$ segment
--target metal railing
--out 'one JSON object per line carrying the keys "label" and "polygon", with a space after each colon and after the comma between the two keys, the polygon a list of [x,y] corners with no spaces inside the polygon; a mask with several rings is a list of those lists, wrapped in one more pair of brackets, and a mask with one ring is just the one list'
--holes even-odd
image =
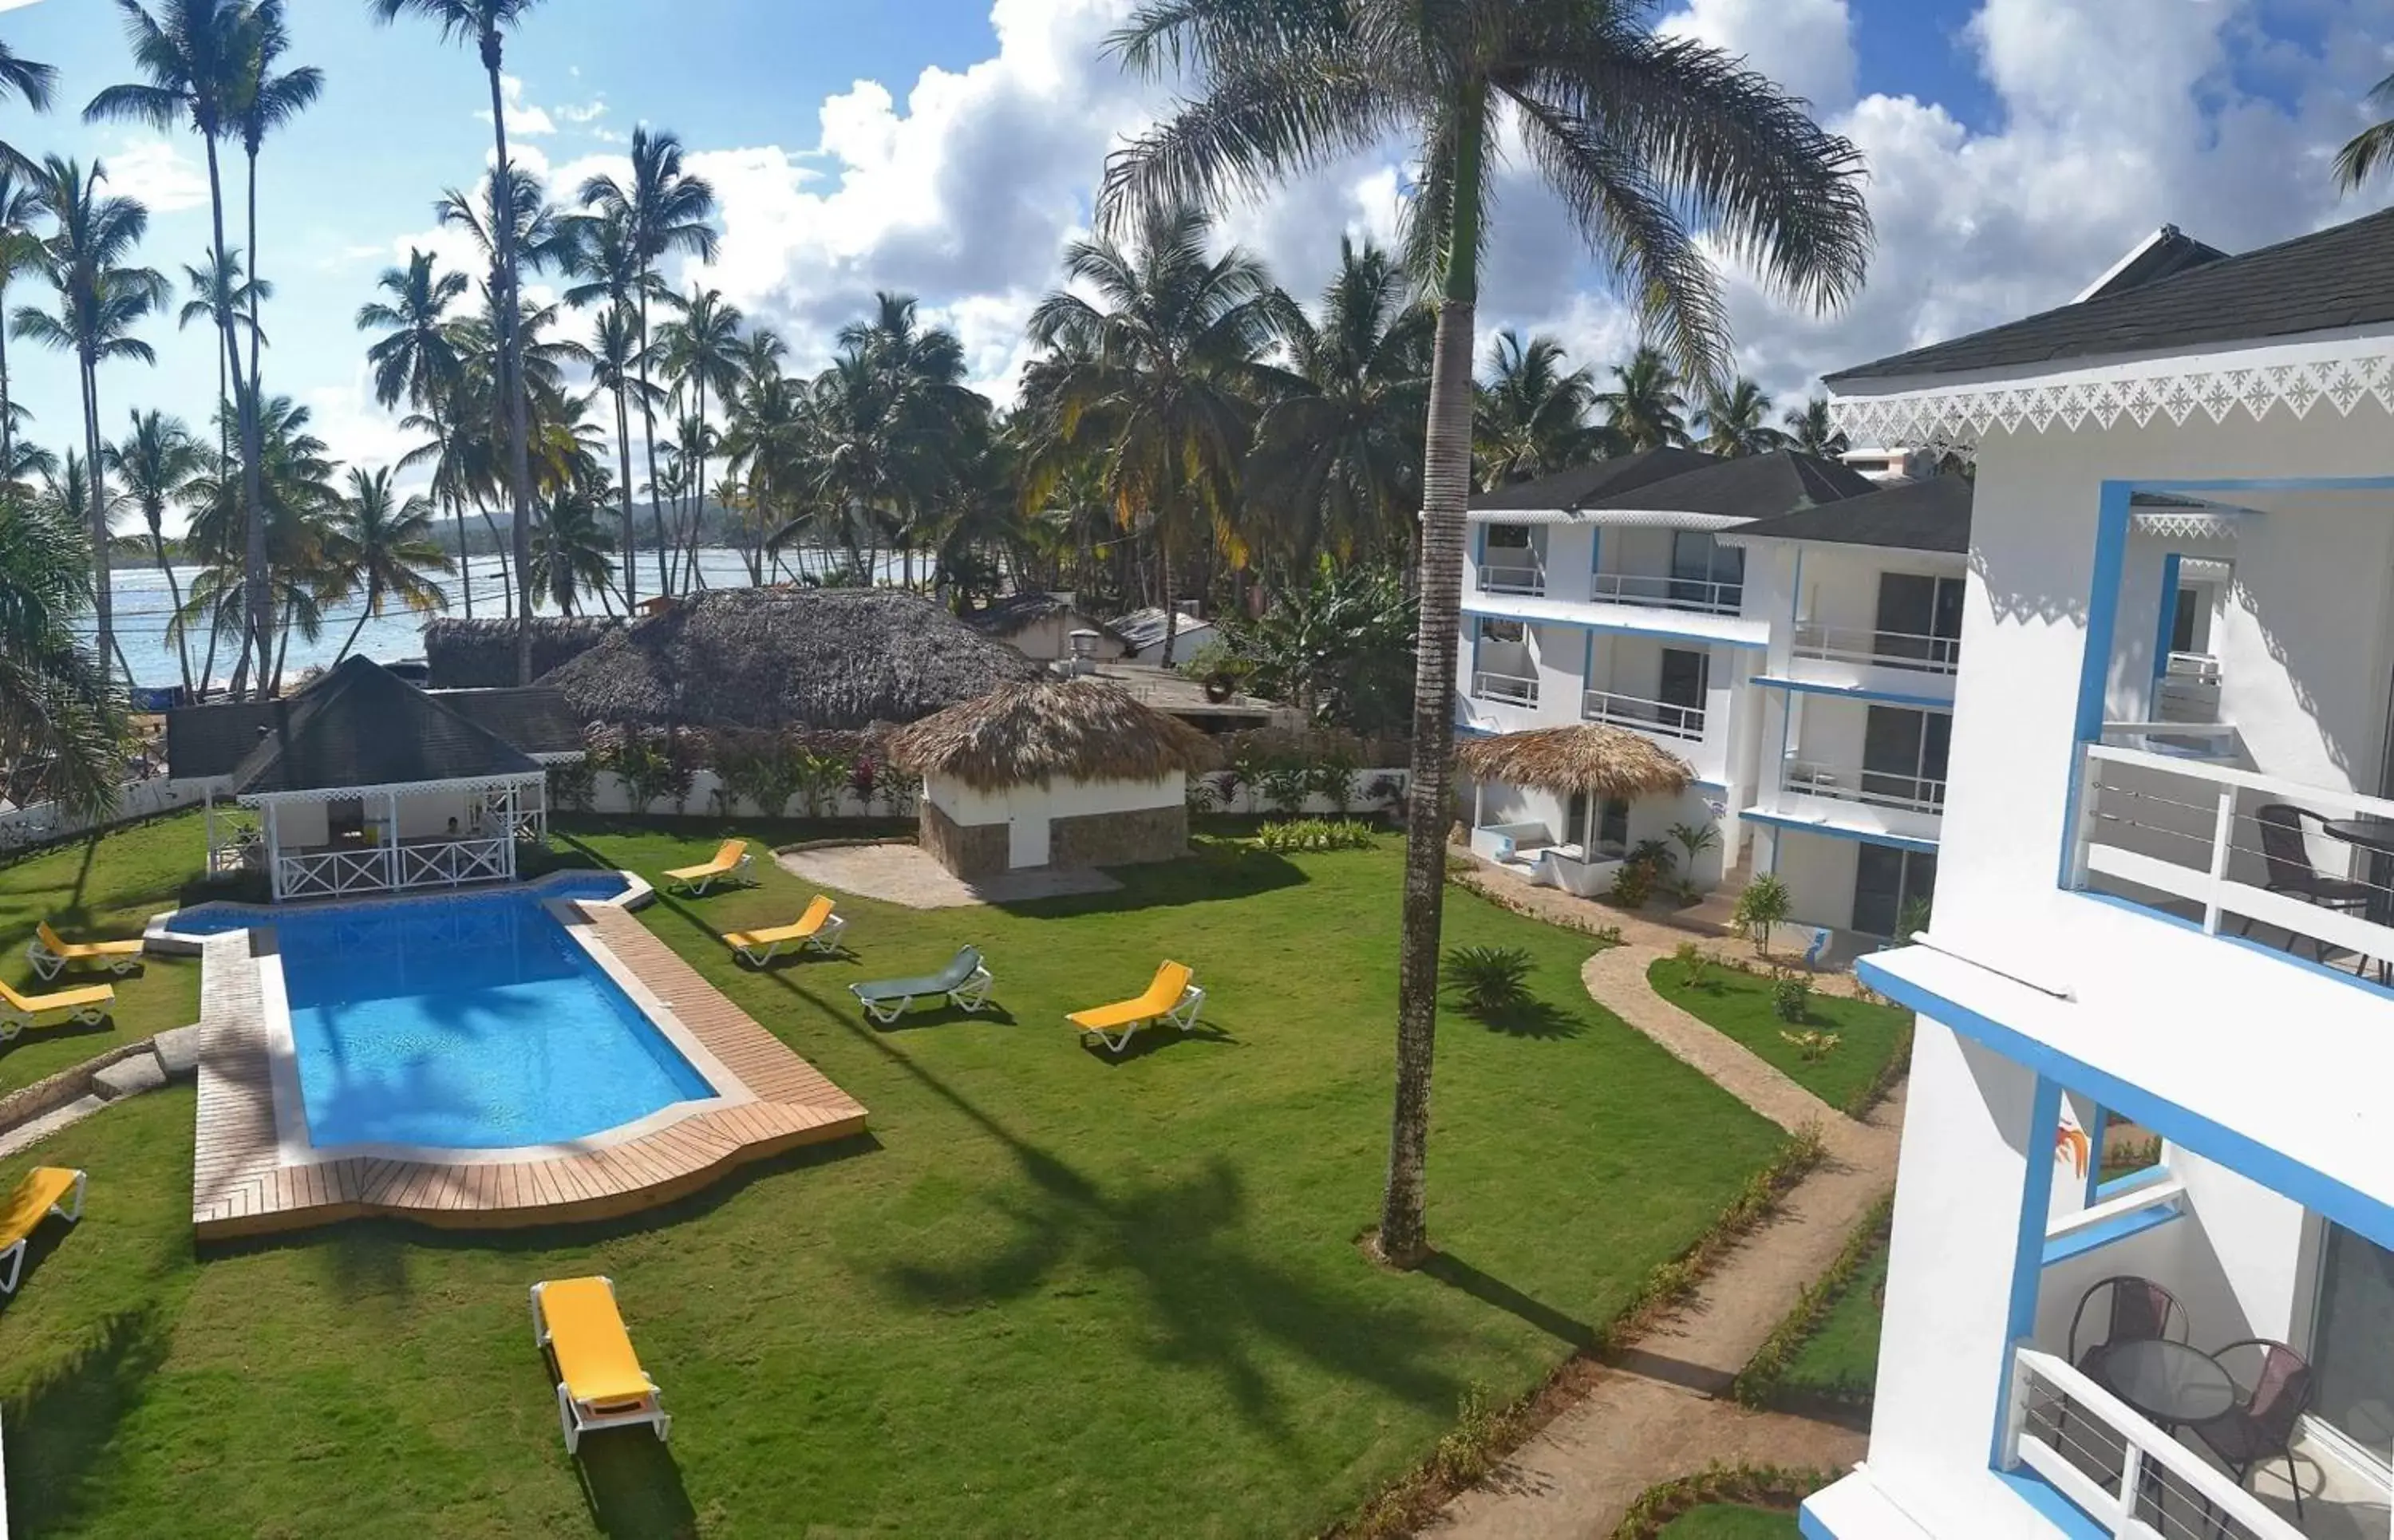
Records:
{"label": "metal railing", "polygon": [[1705,734],[1706,708],[1588,689],[1583,695],[1583,719],[1628,727],[1673,738],[1701,740]]}
{"label": "metal railing", "polygon": [[1538,699],[1539,682],[1533,678],[1482,671],[1474,673],[1471,692],[1474,698],[1521,705],[1534,705]]}
{"label": "metal railing", "polygon": [[1480,592],[1528,596],[1542,596],[1546,586],[1542,559],[1533,552],[1507,552],[1501,557],[1493,552],[1483,555],[1478,566],[1478,587]]}
{"label": "metal railing", "polygon": [[2015,1347],[2001,1465],[2029,1469],[2082,1509],[2107,1533],[2133,1540],[2307,1540],[2302,1532],[2061,1358],[2022,1343]]}
{"label": "metal railing", "polygon": [[1957,673],[1960,642],[1958,638],[1896,632],[1865,627],[1835,627],[1803,622],[1796,625],[1793,651],[1799,657],[1867,665],[1943,674]]}
{"label": "metal railing", "polygon": [[1741,612],[1743,585],[1662,576],[1648,576],[1619,573],[1596,573],[1591,579],[1592,599],[1725,615]]}
{"label": "metal railing", "polygon": [[1791,758],[1785,765],[1782,784],[1792,793],[1903,810],[1941,814],[1947,784],[1943,779],[1842,767],[1829,767]]}

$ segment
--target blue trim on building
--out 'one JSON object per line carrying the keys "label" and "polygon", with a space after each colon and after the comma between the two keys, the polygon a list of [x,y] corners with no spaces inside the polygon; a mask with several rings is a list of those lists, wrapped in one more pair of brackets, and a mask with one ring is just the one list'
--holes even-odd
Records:
{"label": "blue trim on building", "polygon": [[[1600,634],[1634,636],[1709,647],[1724,647],[1768,652],[1768,639],[1734,638],[1709,633],[1516,612],[1492,607],[1476,608],[1467,601],[1461,611],[1467,616],[1513,621],[1527,625],[1544,625],[1574,628]],[[1591,604],[1608,607],[1609,601],[1594,600]],[[1724,620],[1737,618],[1723,615]]]}
{"label": "blue trim on building", "polygon": [[2085,1186],[2085,1203],[2091,1207],[2098,1199],[2105,1136],[2109,1116],[2108,1112],[2098,1104],[2095,1108],[2092,1126],[2085,1130],[2088,1134],[2089,1152]]}
{"label": "blue trim on building", "polygon": [[1936,854],[1940,849],[1939,841],[1876,831],[1869,831],[1821,823],[1757,810],[1746,810],[1738,814],[1743,821],[1794,832],[1816,834],[1829,837],[1879,845],[1920,853]]}
{"label": "blue trim on building", "polygon": [[2071,1540],[2110,1540],[2112,1533],[2036,1473],[2025,1469],[1994,1472],[1995,1478],[2008,1487],[2050,1524]]}
{"label": "blue trim on building", "polygon": [[1759,687],[1856,700],[1889,704],[1949,713],[1953,709],[1953,698],[1928,696],[1855,686],[1837,685],[1756,675],[1750,681]]}
{"label": "blue trim on building", "polygon": [[2174,1200],[2166,1200],[2120,1215],[2079,1231],[2045,1242],[2041,1265],[2048,1268],[2067,1259],[2092,1252],[2151,1231],[2183,1217],[2183,1207]]}
{"label": "blue trim on building", "polygon": [[[2152,663],[2152,676],[2157,684],[2165,676],[2175,636],[2175,620],[2181,583],[2182,556],[2176,551],[2164,555],[2158,609],[2159,612]],[[2147,719],[2159,719],[2159,704],[2156,700],[2151,706]]]}
{"label": "blue trim on building", "polygon": [[[2223,930],[2206,937],[2211,941],[2243,948],[2269,957],[2280,965],[2295,967],[2349,988],[2359,988],[2383,998],[2394,998],[2394,988],[2380,984],[2365,973],[2357,974],[2246,936]],[[2072,896],[2129,911],[2142,917],[2203,935],[2201,921],[2176,915],[2122,896],[2087,889],[2077,889]]]}
{"label": "blue trim on building", "polygon": [[2011,1344],[2033,1335],[2046,1228],[2049,1222],[2055,1162],[2052,1152],[2053,1131],[2059,1126],[2063,1086],[2040,1071],[2033,1088],[2026,1132],[2025,1172],[2019,1214],[2017,1218],[2014,1255],[1995,1415],[1991,1434],[1990,1466],[2000,1472],[2015,1365]]}
{"label": "blue trim on building", "polygon": [[1866,955],[1856,962],[1856,976],[1876,992],[2077,1092],[2095,1098],[2109,1109],[2170,1141],[2225,1165],[2386,1248],[2394,1250],[2394,1204],[2357,1190],[2219,1123],[2077,1059],[2046,1043],[1888,971],[1878,959]]}
{"label": "blue trim on building", "polygon": [[1797,1525],[1799,1533],[1806,1540],[1837,1540],[1835,1533],[1825,1524],[1811,1508],[1808,1499],[1797,1510]]}
{"label": "blue trim on building", "polygon": [[2172,1172],[2165,1162],[2098,1183],[2093,1190],[2093,1202],[2109,1201],[2136,1191],[2168,1179]]}
{"label": "blue trim on building", "polygon": [[2079,745],[2101,739],[2110,669],[2135,482],[2109,480],[2101,484],[2075,720],[2075,734],[2062,780],[2067,788],[2057,884],[2069,889],[2082,791]]}

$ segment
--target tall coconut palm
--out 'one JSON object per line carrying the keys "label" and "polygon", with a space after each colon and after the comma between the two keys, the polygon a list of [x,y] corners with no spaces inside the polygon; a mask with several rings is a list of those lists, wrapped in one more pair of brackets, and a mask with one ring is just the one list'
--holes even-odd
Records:
{"label": "tall coconut palm", "polygon": [[[512,544],[520,586],[517,597],[517,670],[520,685],[532,682],[531,603],[529,586],[532,490],[527,402],[521,384],[520,277],[513,220],[496,219],[497,382],[507,426],[506,471],[513,515]],[[493,188],[513,186],[515,175],[509,154],[502,76],[506,35],[531,12],[540,0],[366,0],[375,20],[387,24],[402,15],[414,15],[437,24],[444,41],[474,44],[486,74],[495,144]]]}
{"label": "tall coconut palm", "polygon": [[1834,458],[1844,454],[1849,447],[1848,436],[1836,427],[1832,417],[1827,398],[1816,396],[1808,399],[1801,407],[1792,408],[1783,414],[1782,420],[1789,444],[1804,453],[1824,458]]}
{"label": "tall coconut palm", "polygon": [[[717,204],[711,183],[685,169],[683,146],[676,135],[636,127],[630,142],[628,174],[621,179],[611,174],[593,175],[579,191],[578,202],[594,218],[620,226],[630,268],[625,299],[637,305],[639,354],[638,375],[644,387],[642,408],[653,515],[658,478],[655,415],[644,389],[651,382],[651,298],[660,286],[655,266],[667,256],[678,253],[711,261],[718,245],[712,221]],[[657,516],[657,554],[661,585],[665,582],[666,540],[662,515]]]}
{"label": "tall coconut palm", "polygon": [[[191,296],[178,313],[178,332],[203,318],[221,329],[249,324],[251,287],[262,287],[261,298],[271,298],[273,286],[243,279],[241,253],[237,249],[222,256],[210,252],[206,267],[183,264],[185,285]],[[218,377],[218,458],[230,462],[230,438],[237,414],[232,396],[232,380],[221,349],[216,350]]]}
{"label": "tall coconut palm", "polygon": [[2370,90],[2365,99],[2373,109],[2387,115],[2347,142],[2339,152],[2333,168],[2337,189],[2348,193],[2361,190],[2394,160],[2394,74],[2388,74]]}
{"label": "tall coconut palm", "polygon": [[717,402],[726,404],[741,375],[740,333],[745,320],[739,309],[725,302],[721,292],[694,283],[678,303],[679,318],[660,328],[657,337],[661,367],[691,400],[696,431],[682,438],[701,454],[691,484],[691,517],[688,533],[694,543],[702,519],[707,480],[704,456],[717,441],[707,424],[707,399],[711,389]]}
{"label": "tall coconut palm", "polygon": [[129,263],[148,228],[148,210],[135,199],[105,193],[105,168],[51,156],[46,162],[42,203],[55,228],[43,245],[46,274],[59,295],[56,314],[21,307],[11,320],[16,336],[75,356],[81,384],[85,461],[91,467],[88,516],[95,570],[94,608],[99,655],[125,663],[114,638],[109,554],[111,542],[102,463],[97,371],[102,362],[125,358],[154,365],[156,356],[150,345],[130,335],[135,324],[164,305],[169,290],[159,272]]}
{"label": "tall coconut palm", "polygon": [[[283,0],[256,0],[243,33],[245,52],[238,92],[231,105],[230,126],[240,134],[244,152],[248,252],[253,271],[259,264],[258,207],[258,164],[265,138],[291,123],[319,99],[325,84],[322,71],[311,65],[278,73],[275,67],[290,42]],[[254,284],[248,289],[249,389],[254,397],[262,389],[259,304],[271,293]]]}
{"label": "tall coconut palm", "polygon": [[1587,370],[1568,368],[1565,351],[1559,339],[1542,335],[1525,341],[1518,332],[1506,329],[1491,343],[1488,382],[1475,388],[1473,434],[1477,452],[1483,462],[1482,481],[1488,488],[1547,474],[1579,464],[1606,452],[1609,434],[1588,422],[1597,389]]}
{"label": "tall coconut palm", "polygon": [[[37,112],[48,112],[58,73],[55,66],[22,59],[7,45],[0,42],[0,102],[14,95]],[[0,166],[30,180],[39,176],[40,166],[10,142],[0,139]]]}
{"label": "tall coconut palm", "polygon": [[[1170,612],[1177,598],[1172,560],[1204,522],[1234,560],[1243,559],[1245,542],[1238,524],[1240,478],[1250,440],[1264,351],[1292,323],[1294,306],[1271,284],[1260,262],[1238,247],[1209,257],[1210,216],[1191,204],[1177,204],[1146,212],[1130,249],[1103,237],[1072,243],[1063,258],[1068,281],[1093,288],[1103,309],[1069,289],[1048,295],[1033,312],[1029,335],[1041,347],[1065,346],[1069,362],[1052,384],[1063,449],[1098,452],[1105,464],[1108,497],[1125,530],[1149,520],[1158,561],[1161,603]],[[1161,662],[1172,666],[1177,626],[1167,626]]]}
{"label": "tall coconut palm", "polygon": [[1422,589],[1390,1161],[1376,1247],[1391,1262],[1410,1266],[1425,1256],[1424,1195],[1465,514],[1470,481],[1470,356],[1490,186],[1483,164],[1498,122],[1513,123],[1542,178],[1690,374],[1711,379],[1727,351],[1725,309],[1703,242],[1751,266],[1779,296],[1819,309],[1840,304],[1861,283],[1871,235],[1854,148],[1813,125],[1800,103],[1735,59],[1695,40],[1655,33],[1656,0],[1145,0],[1112,43],[1131,68],[1152,75],[1186,67],[1199,76],[1191,98],[1112,159],[1100,215],[1113,225],[1168,205],[1261,190],[1401,135],[1421,168],[1407,247],[1440,304],[1424,468]]}
{"label": "tall coconut palm", "polygon": [[1641,344],[1625,363],[1611,366],[1612,386],[1595,394],[1595,404],[1606,416],[1606,425],[1625,452],[1690,444],[1687,425],[1688,402],[1679,371],[1658,348]]}
{"label": "tall coconut palm", "polygon": [[1775,402],[1754,379],[1740,375],[1728,388],[1708,392],[1696,422],[1704,434],[1701,446],[1712,454],[1727,456],[1767,453],[1786,446],[1787,437],[1767,421]]}
{"label": "tall coconut palm", "polygon": [[642,379],[643,350],[639,345],[637,314],[627,307],[611,303],[598,317],[589,345],[593,388],[608,392],[613,407],[615,445],[619,461],[617,489],[620,504],[623,595],[627,612],[637,603],[637,546],[632,502],[633,480],[630,455],[628,402],[638,400],[651,411],[664,391]]}
{"label": "tall coconut palm", "polygon": [[92,564],[80,507],[59,511],[11,493],[0,508],[0,784],[19,802],[55,798],[78,814],[99,815],[113,808],[120,780],[122,717],[103,665],[80,643],[74,625],[90,607]]}
{"label": "tall coconut palm", "polygon": [[1307,573],[1324,551],[1343,559],[1409,552],[1418,483],[1433,314],[1410,299],[1410,283],[1394,257],[1367,242],[1360,250],[1342,236],[1339,269],[1322,296],[1320,318],[1291,317],[1285,341],[1302,387],[1269,404],[1259,420],[1246,474],[1248,492],[1298,573]]}
{"label": "tall coconut palm", "polygon": [[568,486],[548,501],[546,519],[534,543],[533,570],[535,586],[565,615],[578,613],[580,599],[587,593],[604,599],[614,580],[613,540],[604,527],[597,496],[588,486]]}
{"label": "tall coconut palm", "polygon": [[[649,348],[639,327],[638,308],[644,298],[663,297],[669,292],[637,255],[629,215],[619,213],[612,217],[574,216],[566,221],[564,269],[580,281],[566,289],[565,303],[577,309],[594,304],[604,304],[591,347],[605,387],[614,398],[620,471],[617,487],[622,524],[623,589],[627,611],[638,603],[637,542],[632,500],[635,488],[629,452],[629,402],[638,400],[647,423],[662,393],[649,379]],[[660,531],[660,584],[664,581],[662,534]]]}
{"label": "tall coconut palm", "polygon": [[[96,95],[84,110],[86,121],[135,121],[166,133],[186,125],[203,139],[209,183],[214,252],[227,252],[222,178],[217,148],[243,90],[247,62],[254,56],[253,16],[234,0],[162,0],[154,16],[138,0],[116,0],[136,66],[147,83],[112,86]],[[268,671],[274,608],[268,577],[257,409],[254,392],[235,390],[243,451],[247,655],[253,659],[261,689]],[[219,333],[231,377],[243,380],[236,331],[228,317]]]}
{"label": "tall coconut palm", "polygon": [[[433,255],[412,247],[406,269],[385,269],[375,286],[384,296],[361,307],[354,322],[359,330],[384,333],[367,350],[377,402],[389,409],[403,401],[428,417],[436,441],[447,441],[447,414],[464,371],[453,334],[452,308],[470,291],[471,282],[463,271],[440,271]],[[454,519],[465,615],[473,616],[472,579],[467,547],[463,500],[452,495],[454,488],[436,479],[436,489],[450,505]]]}
{"label": "tall coconut palm", "polygon": [[923,543],[922,522],[932,500],[954,484],[968,453],[966,437],[987,418],[989,402],[964,385],[965,358],[961,341],[951,329],[921,324],[915,296],[878,290],[870,318],[843,327],[837,336],[844,355],[854,359],[883,417],[892,463],[902,466],[903,496],[882,509],[895,520],[890,532],[903,557],[903,581],[911,586],[914,579],[914,555]]}
{"label": "tall coconut palm", "polygon": [[[40,268],[39,242],[33,228],[41,212],[39,167],[29,171],[20,165],[16,151],[0,143],[0,317],[5,317],[7,291],[17,278]],[[20,410],[13,399],[5,342],[6,327],[0,324],[0,468],[14,465],[16,417]]]}
{"label": "tall coconut palm", "polygon": [[187,632],[179,621],[184,597],[168,554],[163,525],[167,509],[183,502],[205,465],[204,449],[182,421],[154,410],[132,412],[126,436],[103,449],[103,468],[119,481],[123,496],[143,519],[153,561],[167,586],[176,618],[170,621],[186,700],[196,702]]}
{"label": "tall coconut palm", "polygon": [[332,513],[324,548],[322,585],[333,603],[362,597],[361,613],[334,662],[347,658],[368,619],[380,617],[392,599],[417,614],[442,609],[446,599],[439,585],[423,574],[452,570],[454,563],[432,537],[436,515],[431,502],[419,494],[400,498],[389,467],[372,470],[352,467],[347,492]]}

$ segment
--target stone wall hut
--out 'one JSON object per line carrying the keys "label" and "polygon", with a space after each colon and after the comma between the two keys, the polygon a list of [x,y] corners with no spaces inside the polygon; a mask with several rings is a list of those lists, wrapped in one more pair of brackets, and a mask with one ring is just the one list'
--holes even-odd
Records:
{"label": "stone wall hut", "polygon": [[894,759],[923,778],[920,815],[922,846],[958,876],[974,881],[1013,870],[1046,866],[1103,866],[1170,860],[1185,853],[1188,835],[1187,776],[1212,764],[1212,750],[1205,735],[1101,680],[1054,678],[1009,684],[901,730],[889,740]]}

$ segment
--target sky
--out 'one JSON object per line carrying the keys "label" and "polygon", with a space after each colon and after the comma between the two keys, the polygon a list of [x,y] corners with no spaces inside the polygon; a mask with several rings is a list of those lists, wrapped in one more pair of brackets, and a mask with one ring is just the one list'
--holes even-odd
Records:
{"label": "sky", "polygon": [[[2340,200],[2327,172],[2335,147],[2367,123],[2362,93],[2394,69],[2394,0],[1661,0],[1659,24],[1747,57],[1863,151],[1878,246],[1864,291],[1839,315],[1794,314],[1733,270],[1728,276],[1742,366],[1790,405],[1825,372],[2064,302],[2164,221],[2232,252],[2293,236],[2381,207],[2388,193]],[[910,293],[964,341],[976,385],[1006,401],[1027,353],[1021,325],[1087,221],[1107,150],[1169,106],[1172,84],[1128,79],[1100,46],[1128,0],[548,0],[507,44],[507,114],[514,147],[567,200],[588,174],[615,167],[636,123],[677,133],[721,200],[722,251],[704,270],[677,261],[676,286],[704,281],[787,342],[792,368],[818,368],[877,288]],[[290,0],[296,62],[327,72],[324,99],[266,148],[260,189],[260,273],[278,288],[266,314],[268,388],[298,399],[342,459],[387,465],[413,441],[372,399],[354,315],[382,272],[417,245],[477,271],[466,243],[434,222],[433,200],[486,174],[492,138],[486,81],[474,57],[418,21],[375,27],[362,0]],[[153,210],[144,259],[177,280],[210,245],[204,149],[192,137],[79,122],[92,93],[133,75],[112,0],[0,0],[0,41],[62,72],[53,113],[0,106],[0,134],[25,150],[101,159],[113,186]],[[1635,322],[1519,157],[1504,166],[1480,313],[1483,342],[1502,326],[1555,334],[1583,362],[1610,364],[1636,344]],[[1406,151],[1394,144],[1225,216],[1222,233],[1263,257],[1282,285],[1310,301],[1335,264],[1340,234],[1391,238]],[[103,433],[121,434],[130,408],[159,406],[203,426],[217,387],[209,329],[178,330],[170,314],[147,325],[158,364],[112,363],[100,375]],[[12,377],[46,442],[77,435],[74,376],[64,360],[11,344]],[[225,171],[236,211],[242,185],[237,151]],[[20,284],[11,307],[48,298]]]}

